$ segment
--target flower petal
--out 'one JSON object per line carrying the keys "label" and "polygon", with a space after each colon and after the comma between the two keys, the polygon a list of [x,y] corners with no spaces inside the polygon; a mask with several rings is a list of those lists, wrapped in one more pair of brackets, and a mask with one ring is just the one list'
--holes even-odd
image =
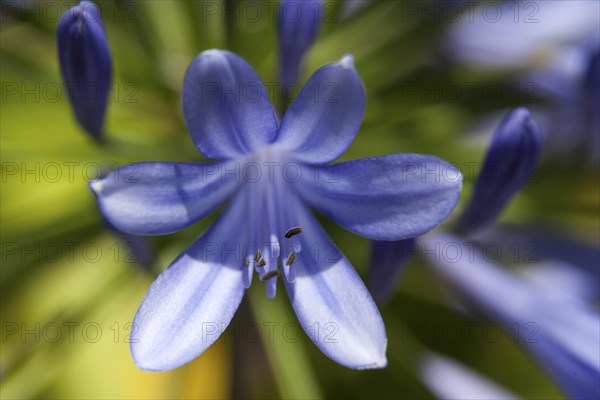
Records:
{"label": "flower petal", "polygon": [[[487,261],[482,253],[467,245],[460,237],[438,233],[422,237],[423,244],[429,251],[422,251],[427,260],[445,280],[456,288],[467,301],[461,304],[500,322],[507,329],[511,329],[519,340],[537,359],[540,365],[571,398],[600,398],[600,382],[597,378],[600,373],[600,315],[597,309],[583,302],[571,299],[553,291],[542,290]],[[430,251],[433,249],[444,249],[444,251]]]}
{"label": "flower petal", "polygon": [[365,107],[365,91],[361,80],[353,64],[353,57],[347,54],[337,63],[327,65],[316,71],[305,85],[286,113],[277,140],[278,145],[291,151],[297,159],[308,163],[321,164],[329,162],[339,157],[350,146],[358,131],[363,118]]}
{"label": "flower petal", "polygon": [[429,353],[420,361],[419,374],[422,382],[435,394],[438,399],[484,400],[500,400],[519,399],[521,398],[484,376],[453,359],[433,353]]}
{"label": "flower petal", "polygon": [[228,164],[144,162],[124,166],[113,171],[105,177],[91,182],[90,187],[96,195],[102,212],[106,219],[119,230],[130,233],[142,235],[156,235],[172,233],[182,229],[201,219],[215,209],[232,194],[236,187],[235,181],[239,177],[229,172]]}
{"label": "flower petal", "polygon": [[228,159],[244,154],[272,141],[277,133],[278,123],[263,82],[249,64],[238,56],[230,52],[221,50],[207,50],[198,55],[189,66],[185,75],[183,87],[183,112],[188,129],[194,142],[203,155],[209,158]]}
{"label": "flower petal", "polygon": [[311,169],[304,173],[299,184],[299,193],[314,207],[348,230],[369,238],[379,240],[401,240],[421,235],[434,227],[447,218],[457,203],[462,185],[462,175],[455,167],[440,159],[432,156],[409,154],[398,154],[372,158],[362,159]]}
{"label": "flower petal", "polygon": [[152,284],[135,317],[131,337],[131,350],[135,363],[144,370],[163,371],[178,367],[194,359],[210,346],[223,332],[231,320],[240,303],[244,293],[242,278],[243,261],[239,252],[223,250],[236,248],[241,238],[238,226],[231,222],[242,218],[244,209],[242,202],[238,202],[228,209],[214,225],[176,259]]}
{"label": "flower petal", "polygon": [[387,342],[384,324],[374,301],[356,271],[334,245],[305,207],[301,208],[299,219],[304,231],[298,236],[303,248],[290,268],[296,268],[296,279],[292,282],[284,279],[293,307],[303,328],[317,346],[331,359],[344,366],[355,369],[382,368],[387,364],[385,353]]}

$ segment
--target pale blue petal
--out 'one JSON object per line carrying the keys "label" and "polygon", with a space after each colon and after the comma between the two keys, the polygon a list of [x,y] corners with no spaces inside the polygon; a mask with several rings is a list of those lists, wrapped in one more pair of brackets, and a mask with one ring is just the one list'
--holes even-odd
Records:
{"label": "pale blue petal", "polygon": [[277,134],[278,124],[264,84],[251,66],[244,60],[231,52],[222,50],[207,50],[198,55],[189,66],[185,75],[183,87],[183,110],[186,123],[191,136],[198,149],[208,158],[223,159],[230,159],[249,152],[271,142]]}
{"label": "pale blue petal", "polygon": [[163,371],[176,368],[196,358],[212,344],[223,332],[231,320],[240,303],[244,293],[242,278],[243,261],[239,252],[223,251],[223,249],[235,249],[242,237],[238,226],[232,222],[243,218],[245,207],[239,202],[231,206],[215,224],[175,260],[152,284],[135,317],[131,337],[131,350],[134,361],[141,369],[153,371]]}
{"label": "pale blue petal", "polygon": [[344,366],[355,369],[382,368],[387,364],[385,353],[387,342],[385,328],[379,312],[370,294],[355,270],[335,246],[315,220],[304,207],[298,206],[299,221],[304,231],[298,235],[303,249],[291,267],[296,270],[296,279],[292,282],[284,280],[292,305],[304,330],[321,350],[331,359]]}
{"label": "pale blue petal", "polygon": [[468,368],[457,361],[434,353],[431,353],[422,359],[420,364],[419,373],[422,382],[435,394],[438,399],[482,400],[499,400],[520,399],[518,396],[481,375],[477,372]]}
{"label": "pale blue petal", "polygon": [[361,80],[354,66],[352,56],[347,55],[337,63],[326,65],[315,72],[304,86],[288,110],[284,117],[277,141],[279,147],[289,150],[296,159],[313,164],[323,164],[336,159],[350,146],[358,131],[363,118],[365,107],[365,91]]}
{"label": "pale blue petal", "polygon": [[142,235],[156,235],[172,233],[180,230],[199,220],[217,208],[234,192],[239,176],[229,173],[228,164],[145,162],[129,165],[119,168],[102,178],[91,182],[90,187],[96,195],[102,213],[109,222],[118,229],[125,232]]}
{"label": "pale blue petal", "polygon": [[[567,47],[580,44],[585,38],[594,37],[598,41],[598,16],[600,12],[600,5],[597,1],[573,0],[571,1],[533,1],[525,3],[514,1],[497,2],[490,6],[488,3],[473,3],[478,5],[472,10],[469,17],[462,18],[455,24],[451,24],[451,28],[446,36],[448,54],[466,63],[474,64],[478,67],[497,68],[523,68],[540,64],[540,58],[535,55],[544,55],[543,61]],[[518,17],[518,23],[514,19]]]}
{"label": "pale blue petal", "polygon": [[418,236],[428,231],[446,219],[457,204],[462,185],[462,175],[455,167],[440,159],[432,156],[409,154],[399,154],[372,158],[361,159],[322,167],[305,168],[302,181],[298,183],[298,192],[315,208],[345,228],[359,235],[378,240],[400,240]]}
{"label": "pale blue petal", "polygon": [[[596,308],[580,301],[569,298],[551,291],[543,290],[486,261],[483,254],[466,245],[465,240],[459,237],[440,233],[423,237],[422,245],[428,250],[423,252],[428,261],[445,280],[456,288],[468,302],[464,302],[463,306],[471,305],[472,309],[484,313],[487,317],[499,321],[506,329],[510,329],[519,339],[519,343],[526,347],[537,359],[540,365],[571,398],[600,398],[600,314]],[[435,249],[447,249],[443,251],[431,251]]]}

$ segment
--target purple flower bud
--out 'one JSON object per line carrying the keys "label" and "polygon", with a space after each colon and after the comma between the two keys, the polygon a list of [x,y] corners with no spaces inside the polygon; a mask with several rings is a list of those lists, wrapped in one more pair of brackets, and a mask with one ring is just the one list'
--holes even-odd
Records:
{"label": "purple flower bud", "polygon": [[480,174],[475,185],[474,193],[471,202],[459,221],[458,226],[459,231],[465,234],[474,231],[494,222],[505,206],[514,194],[523,187],[534,171],[541,152],[542,138],[538,127],[532,119],[529,111],[525,108],[517,108],[508,114],[497,129],[487,154]]}
{"label": "purple flower bud", "polygon": [[299,76],[302,59],[304,55],[311,46],[315,40],[321,23],[323,11],[323,5],[321,0],[307,0],[303,1],[293,0],[281,0],[278,15],[278,26],[280,69],[280,80],[285,89],[290,85],[295,83]]}
{"label": "purple flower bud", "polygon": [[107,106],[108,93],[111,82],[112,62],[110,51],[98,7],[90,1],[81,1],[79,5],[70,8],[60,19],[57,29],[57,40],[60,66],[63,79],[75,116],[80,125],[96,139],[100,139]]}

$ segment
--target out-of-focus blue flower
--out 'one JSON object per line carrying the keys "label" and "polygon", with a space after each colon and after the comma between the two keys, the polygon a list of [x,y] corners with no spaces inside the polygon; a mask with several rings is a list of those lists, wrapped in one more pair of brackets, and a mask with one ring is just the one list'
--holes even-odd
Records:
{"label": "out-of-focus blue flower", "polygon": [[[581,45],[582,41],[591,40],[598,44],[598,16],[600,12],[600,3],[593,1],[579,0],[569,1],[508,1],[496,3],[478,3],[474,9],[463,14],[458,22],[450,25],[450,29],[446,37],[446,45],[448,54],[459,61],[482,68],[510,68],[517,69],[542,67],[545,63],[554,61],[554,57]],[[508,38],[519,38],[512,41]]]}
{"label": "out-of-focus blue flower", "polygon": [[[171,233],[192,225],[229,199],[231,203],[217,221],[189,247],[153,282],[135,318],[132,351],[136,364],[146,370],[169,370],[192,360],[216,340],[230,322],[256,269],[269,297],[275,297],[277,275],[282,273],[290,299],[302,326],[316,344],[329,358],[352,369],[385,367],[386,334],[383,322],[373,300],[355,270],[329,239],[307,208],[311,205],[354,233],[379,240],[400,240],[422,234],[443,221],[457,204],[463,176],[452,165],[432,156],[409,154],[390,155],[328,165],[349,147],[359,129],[365,109],[364,87],[349,55],[316,71],[285,115],[280,127],[261,79],[243,59],[227,51],[211,50],[201,53],[189,66],[184,80],[183,97],[184,116],[194,144],[207,157],[221,160],[213,164],[149,162],[129,165],[91,184],[105,217],[120,230],[136,234],[154,235]],[[337,84],[337,101],[326,101],[310,95],[315,87]],[[257,88],[253,96],[232,96],[232,88]],[[446,181],[425,172],[433,170],[445,170]],[[335,331],[335,340],[324,337]]]}
{"label": "out-of-focus blue flower", "polygon": [[416,238],[411,238],[400,241],[373,241],[371,251],[372,255],[369,268],[369,279],[368,286],[374,298],[378,302],[385,302],[392,294],[396,284],[414,252],[416,245]]}
{"label": "out-of-focus blue flower", "polygon": [[458,362],[449,358],[433,353],[428,353],[421,361],[419,368],[419,375],[422,382],[440,399],[481,400],[500,400],[519,399],[518,396]]}
{"label": "out-of-focus blue flower", "polygon": [[78,5],[71,8],[61,17],[57,29],[57,43],[61,72],[76,119],[83,128],[97,140],[101,138],[103,131],[103,127],[112,75],[112,61],[109,47],[98,7],[90,1],[81,1]]}
{"label": "out-of-focus blue flower", "polygon": [[497,217],[508,202],[517,191],[521,189],[534,172],[541,150],[542,140],[540,132],[527,109],[523,108],[517,108],[508,114],[497,129],[484,161],[482,169],[475,185],[474,193],[471,201],[458,223],[458,229],[463,233],[468,233],[486,226],[495,221]]}
{"label": "out-of-focus blue flower", "polygon": [[279,5],[277,31],[278,29],[280,74],[280,81],[285,92],[291,90],[290,86],[296,84],[299,76],[302,64],[302,60],[305,54],[315,41],[323,18],[323,0],[282,0]]}
{"label": "out-of-focus blue flower", "polygon": [[[458,23],[451,25],[445,44],[448,56],[460,63],[494,71],[509,71],[515,73],[514,80],[524,94],[533,95],[544,100],[544,105],[535,109],[536,119],[545,135],[545,155],[562,155],[578,151],[589,153],[593,161],[598,159],[595,153],[600,146],[598,136],[594,132],[599,132],[597,116],[588,112],[592,108],[594,99],[588,89],[591,81],[586,74],[590,60],[600,49],[600,38],[597,18],[600,13],[600,3],[595,1],[575,0],[571,1],[510,1],[499,3],[483,3],[464,15]],[[508,37],[518,37],[518,40],[507,40]]]}
{"label": "out-of-focus blue flower", "polygon": [[495,226],[491,229],[481,231],[471,237],[475,241],[481,243],[492,243],[500,248],[500,252],[505,255],[504,261],[511,263],[518,261],[524,263],[523,273],[537,284],[555,292],[563,292],[568,295],[574,296],[591,304],[600,301],[600,249],[592,245],[576,241],[546,229],[531,227],[519,227],[519,229]]}
{"label": "out-of-focus blue flower", "polygon": [[463,238],[443,233],[435,233],[421,238],[423,244],[429,248],[453,248],[457,251],[451,255],[441,253],[435,254],[424,252],[428,262],[449,283],[456,289],[461,297],[467,301],[461,302],[463,307],[467,307],[499,322],[507,329],[511,329],[518,333],[518,341],[528,349],[560,387],[572,398],[600,398],[600,392],[600,315],[596,309],[586,303],[555,294],[551,291],[543,290],[525,281],[486,261],[483,255],[471,246],[466,246]]}

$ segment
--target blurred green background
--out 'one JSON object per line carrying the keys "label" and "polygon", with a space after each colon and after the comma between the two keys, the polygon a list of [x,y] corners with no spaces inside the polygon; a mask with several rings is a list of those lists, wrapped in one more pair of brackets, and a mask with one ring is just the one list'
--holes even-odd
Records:
{"label": "blurred green background", "polygon": [[[496,340],[485,336],[486,322],[475,323],[472,334],[449,341],[444,328],[473,322],[441,302],[440,283],[418,257],[413,258],[391,301],[380,307],[388,333],[388,368],[374,371],[350,371],[325,358],[300,329],[283,289],[273,302],[265,298],[261,284],[251,287],[227,334],[198,359],[175,371],[157,374],[137,370],[129,355],[128,337],[131,320],[153,278],[210,223],[211,217],[177,234],[147,239],[156,252],[149,266],[132,263],[131,249],[101,221],[88,181],[116,166],[139,161],[201,161],[201,157],[187,134],[181,111],[181,83],[191,58],[207,48],[227,48],[247,59],[271,89],[277,80],[276,1],[237,1],[231,14],[220,1],[99,1],[114,61],[114,83],[107,116],[107,145],[96,145],[75,123],[59,76],[55,32],[59,17],[75,1],[3,2],[0,47],[2,94],[0,126],[2,174],[1,191],[1,311],[2,333],[0,362],[1,398],[274,398],[433,398],[418,376],[416,367],[423,352],[430,349],[457,359],[519,395],[529,398],[561,398],[559,391],[506,332]],[[492,72],[463,67],[450,62],[440,50],[449,22],[426,19],[419,13],[407,14],[404,1],[374,1],[347,17],[341,1],[328,2],[320,35],[306,59],[304,79],[318,67],[351,52],[367,90],[367,113],[359,135],[343,160],[400,152],[430,153],[454,163],[465,172],[465,187],[455,217],[468,199],[475,175],[464,170],[470,164],[476,173],[493,129],[475,123],[519,104],[543,104],[543,99],[509,89],[490,99],[478,92],[452,100],[444,97],[407,95],[430,84],[439,91],[458,82],[500,83],[510,87],[514,71]],[[571,240],[598,247],[599,169],[576,154],[545,157],[534,178],[503,213],[501,223],[556,231]],[[368,276],[369,242],[322,218],[327,231],[363,277]]]}

